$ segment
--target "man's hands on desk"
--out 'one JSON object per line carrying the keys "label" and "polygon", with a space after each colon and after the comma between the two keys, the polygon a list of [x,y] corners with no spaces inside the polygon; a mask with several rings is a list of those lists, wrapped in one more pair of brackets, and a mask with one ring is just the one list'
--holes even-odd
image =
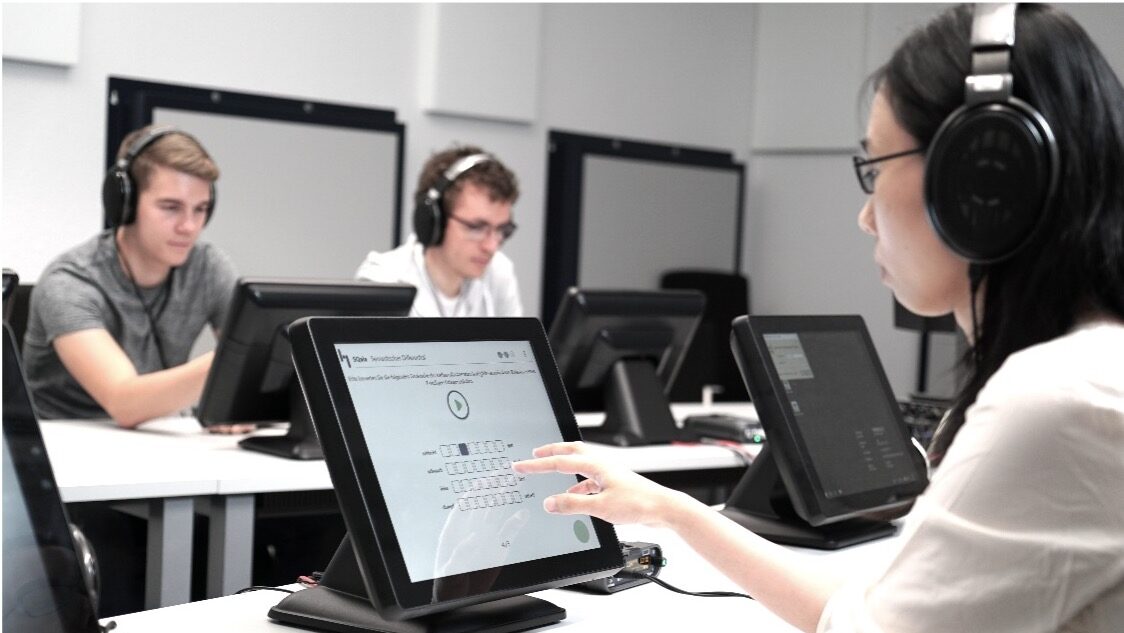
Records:
{"label": "man's hands on desk", "polygon": [[255,424],[231,424],[229,425],[217,425],[204,427],[206,432],[214,434],[245,434],[255,431],[257,427]]}

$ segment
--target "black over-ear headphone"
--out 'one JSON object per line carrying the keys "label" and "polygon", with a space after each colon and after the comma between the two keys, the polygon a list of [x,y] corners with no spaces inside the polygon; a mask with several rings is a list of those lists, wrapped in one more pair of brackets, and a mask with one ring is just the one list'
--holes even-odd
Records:
{"label": "black over-ear headphone", "polygon": [[442,201],[444,194],[460,176],[476,165],[493,160],[490,155],[481,153],[464,156],[452,164],[427,191],[420,203],[415,208],[413,221],[415,233],[419,242],[426,246],[436,246],[442,244],[448,219]]}
{"label": "black over-ear headphone", "polygon": [[956,253],[973,263],[992,263],[1010,256],[1026,243],[1041,225],[1058,180],[1059,160],[1055,136],[1043,116],[1032,106],[1012,96],[1011,54],[1014,45],[1016,4],[976,4],[974,10],[971,39],[972,51],[972,72],[966,79],[966,103],[949,115],[937,131],[927,153],[924,191],[929,217],[939,236]]}
{"label": "black over-ear headphone", "polygon": [[[152,128],[148,133],[135,141],[129,148],[124,156],[108,169],[103,181],[102,192],[103,207],[110,227],[116,227],[131,224],[136,220],[137,188],[131,173],[132,164],[139,155],[159,139],[170,134],[179,134],[187,137],[202,149],[201,144],[190,135],[170,126]],[[213,181],[210,186],[210,203],[206,223],[212,219],[216,203],[216,190]]]}

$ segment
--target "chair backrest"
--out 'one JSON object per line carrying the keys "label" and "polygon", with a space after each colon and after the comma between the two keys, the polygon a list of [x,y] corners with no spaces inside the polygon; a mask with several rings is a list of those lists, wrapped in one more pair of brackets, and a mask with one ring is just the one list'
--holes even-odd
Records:
{"label": "chair backrest", "polygon": [[750,312],[750,293],[749,280],[742,274],[715,270],[669,270],[662,275],[660,285],[666,289],[696,289],[705,293],[707,302],[702,320],[674,383],[668,393],[671,401],[699,401],[704,385],[719,385],[723,390],[714,396],[716,400],[731,401],[748,401],[749,396],[730,348],[731,325],[734,318]]}
{"label": "chair backrest", "polygon": [[3,302],[3,320],[8,323],[14,334],[17,347],[17,352],[22,349],[22,345],[27,326],[29,311],[30,296],[35,284],[19,284]]}

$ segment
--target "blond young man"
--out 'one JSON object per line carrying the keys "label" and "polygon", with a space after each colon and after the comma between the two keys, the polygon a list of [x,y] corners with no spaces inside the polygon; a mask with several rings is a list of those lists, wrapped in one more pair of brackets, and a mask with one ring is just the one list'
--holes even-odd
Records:
{"label": "blond young man", "polygon": [[120,145],[117,163],[107,172],[102,199],[113,226],[57,257],[44,271],[31,296],[24,357],[37,408],[42,418],[111,418],[128,429],[153,418],[180,412],[198,400],[213,358],[213,351],[189,360],[191,346],[204,326],[221,327],[237,275],[227,256],[198,238],[214,211],[218,167],[196,139],[174,128],[150,126],[130,133]]}

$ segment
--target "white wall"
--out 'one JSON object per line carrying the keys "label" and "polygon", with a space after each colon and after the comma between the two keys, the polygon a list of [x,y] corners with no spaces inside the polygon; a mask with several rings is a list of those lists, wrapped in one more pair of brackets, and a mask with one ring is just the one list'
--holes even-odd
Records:
{"label": "white wall", "polygon": [[[878,283],[870,255],[872,244],[854,225],[862,197],[854,182],[848,157],[864,125],[857,98],[860,78],[884,58],[908,28],[940,9],[934,5],[553,4],[542,6],[535,118],[528,124],[424,113],[420,102],[425,18],[432,4],[82,4],[77,63],[65,66],[3,61],[3,205],[0,209],[0,258],[33,282],[53,255],[97,232],[101,221],[99,193],[104,155],[107,75],[394,109],[407,127],[405,199],[409,200],[417,172],[428,155],[453,141],[477,143],[498,154],[520,175],[523,194],[515,213],[521,232],[505,248],[518,265],[525,307],[534,312],[540,304],[547,130],[552,128],[730,150],[750,165],[744,258],[752,282],[754,311],[774,313],[861,313],[866,318],[896,391],[904,395],[911,388],[916,354],[914,334],[892,329],[890,294]],[[1089,29],[1119,73],[1124,69],[1124,5],[1065,5]],[[480,38],[479,47],[504,46],[494,38]],[[340,254],[356,264],[365,253]]]}
{"label": "white wall", "polygon": [[[403,209],[407,216],[418,170],[429,155],[455,141],[478,144],[497,154],[520,176],[522,195],[515,212],[520,232],[505,248],[518,265],[524,305],[536,312],[541,278],[547,130],[558,128],[744,151],[748,144],[750,38],[754,7],[746,5],[544,5],[542,15],[538,116],[531,125],[423,113],[419,42],[428,6],[405,4],[83,4],[79,61],[67,68],[3,60],[3,263],[33,282],[54,255],[99,230],[101,219],[99,195],[104,155],[107,75],[394,109],[408,128]],[[340,254],[357,265],[365,253]],[[699,103],[714,104],[700,113]]]}

